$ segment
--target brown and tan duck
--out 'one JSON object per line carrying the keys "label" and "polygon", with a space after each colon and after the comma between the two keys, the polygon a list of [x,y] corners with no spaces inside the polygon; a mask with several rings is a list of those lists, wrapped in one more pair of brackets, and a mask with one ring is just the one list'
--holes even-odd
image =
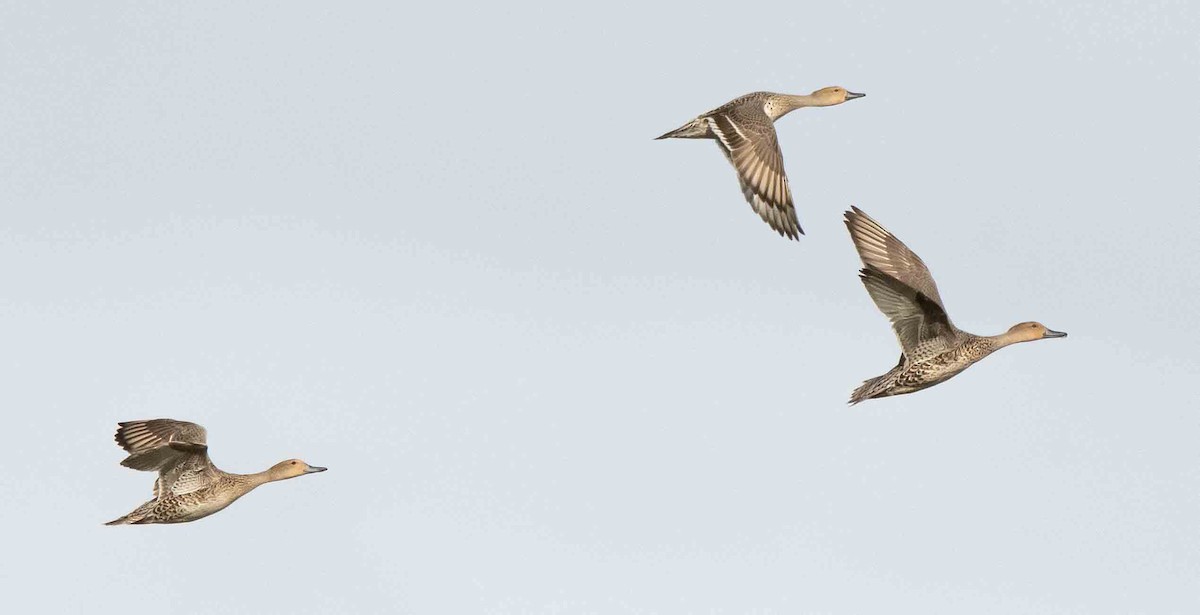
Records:
{"label": "brown and tan duck", "polygon": [[323,472],[327,468],[311,466],[297,459],[283,461],[262,472],[244,475],[227,473],[216,468],[207,456],[206,429],[193,423],[168,419],[155,419],[142,421],[120,422],[114,440],[130,454],[120,464],[133,469],[159,472],[154,488],[154,498],[128,514],[105,524],[107,525],[177,523],[193,521],[218,512],[260,485],[312,473]]}
{"label": "brown and tan duck", "polygon": [[979,336],[958,329],[949,320],[934,280],[923,261],[897,238],[858,208],[854,207],[845,213],[845,221],[856,248],[865,266],[859,274],[869,294],[877,306],[890,320],[902,349],[902,354],[896,367],[881,376],[866,381],[852,393],[849,403],[853,405],[867,399],[911,393],[940,383],[956,375],[997,350],[1015,343],[1062,337],[1068,334],[1051,330],[1036,322],[1019,323],[1004,333],[992,336]]}
{"label": "brown and tan duck", "polygon": [[735,169],[745,198],[760,217],[782,236],[796,240],[803,231],[798,222],[783,162],[782,154],[773,122],[794,110],[806,107],[827,107],[865,96],[838,86],[830,86],[806,95],[793,95],[768,92],[756,92],[744,95],[701,115],[679,128],[662,135],[656,139],[674,138],[713,139]]}

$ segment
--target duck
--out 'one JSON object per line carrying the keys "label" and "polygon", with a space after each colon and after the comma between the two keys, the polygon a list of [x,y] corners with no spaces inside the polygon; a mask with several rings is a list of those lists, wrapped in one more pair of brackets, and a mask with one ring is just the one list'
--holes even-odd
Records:
{"label": "duck", "polygon": [[1067,333],[1052,330],[1038,322],[1030,321],[1018,323],[999,335],[981,336],[958,329],[949,319],[934,279],[924,262],[900,240],[860,209],[852,206],[845,214],[845,223],[864,266],[859,273],[867,292],[878,308],[891,322],[902,351],[898,364],[883,375],[867,380],[852,393],[849,402],[850,406],[869,399],[912,393],[944,382],[998,350],[1012,344],[1065,337]]}
{"label": "duck", "polygon": [[118,423],[115,440],[129,455],[120,464],[135,470],[158,472],[154,487],[154,497],[127,514],[104,525],[163,524],[191,522],[219,512],[260,485],[325,471],[325,467],[312,466],[299,459],[285,460],[262,472],[242,475],[225,472],[216,468],[208,457],[207,434],[206,429],[195,423],[170,419],[153,419]]}
{"label": "duck", "polygon": [[754,211],[781,236],[795,241],[804,232],[798,221],[783,163],[782,153],[774,126],[775,121],[793,111],[804,107],[825,107],[839,105],[847,101],[862,98],[866,94],[852,92],[840,86],[829,86],[801,96],[763,91],[753,92],[736,98],[691,120],[682,126],[656,138],[714,139],[736,172],[743,195]]}

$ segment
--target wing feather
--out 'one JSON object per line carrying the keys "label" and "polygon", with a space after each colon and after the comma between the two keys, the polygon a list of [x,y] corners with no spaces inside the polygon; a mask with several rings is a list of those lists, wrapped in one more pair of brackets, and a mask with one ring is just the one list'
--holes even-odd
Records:
{"label": "wing feather", "polygon": [[921,293],[871,266],[867,266],[860,271],[860,277],[873,301],[889,320],[905,355],[910,360],[918,361],[946,349],[956,339],[956,331],[939,305]]}
{"label": "wing feather", "polygon": [[116,442],[130,454],[120,464],[136,470],[159,472],[154,491],[156,498],[193,492],[208,486],[217,475],[207,455],[206,429],[194,423],[169,419],[154,419],[139,421],[120,422],[115,437]]}
{"label": "wing feather", "polygon": [[715,112],[707,117],[711,130],[717,137],[717,143],[737,173],[744,196],[757,214],[781,235],[794,239],[804,232],[798,223],[776,133],[770,118],[760,110],[758,118],[744,110],[740,112]]}
{"label": "wing feather", "polygon": [[845,222],[858,252],[864,264],[892,277],[934,301],[944,312],[945,308],[933,278],[927,267],[919,257],[902,242],[869,216],[856,207],[845,213]]}

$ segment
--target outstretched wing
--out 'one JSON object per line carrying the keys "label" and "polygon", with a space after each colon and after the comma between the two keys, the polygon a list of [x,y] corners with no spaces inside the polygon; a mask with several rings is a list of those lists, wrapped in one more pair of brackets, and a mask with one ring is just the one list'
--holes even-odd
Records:
{"label": "outstretched wing", "polygon": [[744,196],[761,218],[782,235],[795,240],[803,232],[798,223],[775,129],[769,117],[759,109],[758,116],[742,109],[723,112],[714,112],[707,117],[711,130],[716,134],[719,147],[736,170]]}
{"label": "outstretched wing", "polygon": [[133,469],[147,471],[156,471],[160,474],[155,485],[155,496],[159,498],[172,494],[176,495],[193,492],[208,486],[216,476],[207,454],[206,433],[203,427],[193,423],[168,419],[154,419],[142,421],[121,422],[115,435],[116,442],[130,454],[120,464]]}
{"label": "outstretched wing", "polygon": [[864,264],[895,279],[931,300],[945,313],[944,305],[932,276],[927,267],[919,257],[898,239],[869,216],[856,207],[852,207],[845,215],[845,222],[857,250]]}
{"label": "outstretched wing", "polygon": [[940,305],[931,298],[873,267],[869,266],[860,271],[860,277],[869,294],[877,306],[889,319],[906,358],[915,361],[940,353],[949,347],[956,338],[957,334]]}

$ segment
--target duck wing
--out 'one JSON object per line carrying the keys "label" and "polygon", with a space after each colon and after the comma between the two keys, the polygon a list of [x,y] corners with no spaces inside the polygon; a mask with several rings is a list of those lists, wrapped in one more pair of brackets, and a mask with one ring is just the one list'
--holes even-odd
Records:
{"label": "duck wing", "polygon": [[945,313],[945,308],[931,273],[921,259],[902,242],[869,216],[853,205],[851,209],[845,213],[845,222],[859,255],[865,265],[895,279],[931,300]]}
{"label": "duck wing", "polygon": [[889,318],[906,358],[915,361],[942,352],[956,342],[959,333],[949,319],[932,276],[923,261],[897,238],[858,208],[854,207],[845,214],[845,221],[856,248],[865,266],[860,272],[860,278],[877,307]]}
{"label": "duck wing", "polygon": [[206,430],[197,424],[169,419],[120,422],[114,440],[130,454],[120,464],[136,470],[159,472],[155,486],[155,497],[160,498],[166,495],[190,493],[208,486],[216,478],[216,472],[207,455]]}
{"label": "duck wing", "polygon": [[705,116],[721,150],[736,170],[744,197],[760,217],[782,236],[796,240],[803,231],[798,223],[787,177],[784,168],[782,154],[773,122],[760,107],[750,105],[719,109]]}
{"label": "duck wing", "polygon": [[860,277],[869,294],[877,306],[889,319],[906,358],[911,361],[917,361],[941,353],[954,344],[957,337],[957,330],[953,327],[941,306],[926,295],[869,265],[860,271]]}

